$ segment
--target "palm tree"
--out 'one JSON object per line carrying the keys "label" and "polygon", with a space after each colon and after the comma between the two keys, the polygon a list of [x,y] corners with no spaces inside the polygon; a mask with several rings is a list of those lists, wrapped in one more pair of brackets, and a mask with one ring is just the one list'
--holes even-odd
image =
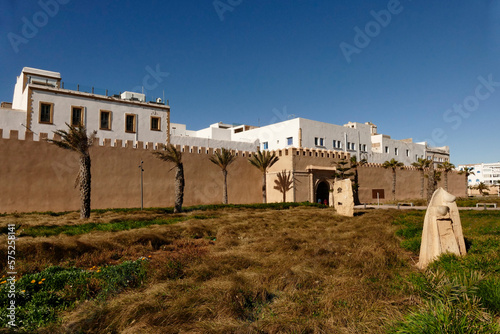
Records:
{"label": "palm tree", "polygon": [[223,204],[228,204],[227,183],[227,175],[228,173],[227,168],[231,163],[235,161],[235,155],[229,150],[222,148],[220,152],[217,150],[211,158],[210,156],[210,161],[220,167],[223,175]]}
{"label": "palm tree", "polygon": [[57,139],[47,140],[50,142],[61,148],[74,151],[79,154],[79,171],[74,186],[79,185],[81,206],[80,214],[80,218],[85,219],[90,218],[91,202],[91,160],[89,151],[89,147],[91,146],[96,135],[96,131],[94,131],[88,136],[84,126],[73,126],[66,123],[69,129],[68,131],[62,130],[58,130],[54,131],[54,134],[60,136],[61,139]]}
{"label": "palm tree", "polygon": [[438,165],[438,168],[442,169],[444,173],[445,190],[448,191],[448,173],[454,169],[455,169],[455,165],[446,161]]}
{"label": "palm tree", "polygon": [[176,165],[172,168],[176,168],[175,181],[175,196],[174,213],[178,213],[182,212],[182,208],[184,191],[185,181],[184,176],[184,172],[182,160],[182,153],[178,150],[171,144],[166,145],[168,146],[163,145],[163,151],[156,151],[152,153],[157,157],[162,160],[167,162],[171,162]]}
{"label": "palm tree", "polygon": [[483,182],[481,182],[475,186],[474,189],[480,190],[479,191],[481,196],[484,195],[486,190],[489,190],[489,187]]}
{"label": "palm tree", "polygon": [[262,183],[262,187],[263,203],[267,203],[266,188],[266,177],[267,169],[276,163],[279,159],[273,151],[272,155],[268,150],[263,152],[259,150],[248,159],[250,163],[261,171],[263,175]]}
{"label": "palm tree", "polygon": [[415,167],[420,171],[421,175],[421,198],[424,198],[424,185],[425,173],[425,169],[428,168],[431,162],[430,160],[421,158],[418,158],[418,161],[411,164]]}
{"label": "palm tree", "polygon": [[389,161],[385,161],[382,165],[383,168],[388,169],[392,169],[393,179],[392,188],[393,200],[397,199],[396,198],[396,169],[403,167],[404,165],[403,163],[399,162],[393,158]]}
{"label": "palm tree", "polygon": [[458,173],[461,174],[465,174],[465,178],[466,192],[468,188],[469,190],[468,183],[468,179],[469,175],[475,175],[474,171],[474,167],[463,167],[463,169]]}
{"label": "palm tree", "polygon": [[427,201],[428,205],[429,204],[435,191],[437,186],[437,182],[436,178],[437,174],[434,168],[434,156],[432,156],[432,159],[430,159],[428,175],[427,199]]}
{"label": "palm tree", "polygon": [[291,173],[284,170],[283,171],[277,174],[277,179],[274,180],[275,184],[274,189],[278,190],[279,191],[283,194],[283,203],[287,202],[286,201],[286,192],[292,189],[293,187],[293,179]]}
{"label": "palm tree", "polygon": [[359,178],[358,167],[361,166],[365,165],[367,163],[367,159],[363,159],[358,162],[356,156],[352,156],[350,160],[351,162],[351,166],[354,170],[354,181],[352,186],[353,188],[353,195],[355,204],[360,204],[359,195]]}

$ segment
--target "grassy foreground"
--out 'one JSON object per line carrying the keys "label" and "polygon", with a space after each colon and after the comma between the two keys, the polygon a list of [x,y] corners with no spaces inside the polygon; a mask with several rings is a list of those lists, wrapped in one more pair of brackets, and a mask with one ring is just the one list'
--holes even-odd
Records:
{"label": "grassy foreground", "polygon": [[[26,332],[53,333],[401,333],[433,333],[432,320],[442,314],[453,327],[465,319],[472,331],[455,331],[466,333],[488,333],[496,329],[500,308],[499,259],[496,251],[500,245],[500,212],[468,212],[462,217],[470,255],[462,259],[445,256],[427,272],[420,272],[414,267],[419,245],[419,224],[423,219],[423,213],[379,210],[360,211],[355,218],[339,217],[330,209],[313,206],[274,205],[267,208],[263,206],[194,208],[181,215],[174,215],[163,210],[114,210],[93,212],[90,221],[80,222],[77,213],[53,214],[5,215],[0,218],[0,228],[14,222],[19,236],[16,244],[18,322]],[[3,233],[0,238],[0,256],[6,259],[8,238]],[[8,302],[3,284],[0,293],[0,304]],[[0,265],[1,275],[7,273],[4,260]]]}

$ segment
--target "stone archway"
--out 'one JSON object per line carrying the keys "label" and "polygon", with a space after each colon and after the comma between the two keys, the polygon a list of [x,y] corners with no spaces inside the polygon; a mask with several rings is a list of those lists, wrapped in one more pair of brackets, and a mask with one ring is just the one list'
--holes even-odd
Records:
{"label": "stone archway", "polygon": [[326,200],[326,205],[329,206],[330,204],[330,186],[328,182],[326,181],[322,181],[317,185],[316,192],[315,201],[318,202],[318,200],[321,200],[321,203],[325,203],[324,201]]}

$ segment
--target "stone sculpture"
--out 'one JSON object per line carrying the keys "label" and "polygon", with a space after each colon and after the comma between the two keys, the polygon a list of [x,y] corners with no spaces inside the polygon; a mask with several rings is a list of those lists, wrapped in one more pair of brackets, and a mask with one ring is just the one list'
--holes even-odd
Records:
{"label": "stone sculpture", "polygon": [[417,265],[420,269],[424,269],[433,261],[439,257],[442,253],[450,253],[462,256],[466,254],[466,250],[459,213],[455,201],[456,197],[447,192],[442,188],[438,188],[434,193],[428,206],[424,222],[420,252],[419,261]]}
{"label": "stone sculpture", "polygon": [[352,187],[352,183],[350,179],[346,179],[344,180],[334,182],[333,194],[334,204],[335,209],[339,215],[347,216],[352,218],[354,214],[354,201]]}

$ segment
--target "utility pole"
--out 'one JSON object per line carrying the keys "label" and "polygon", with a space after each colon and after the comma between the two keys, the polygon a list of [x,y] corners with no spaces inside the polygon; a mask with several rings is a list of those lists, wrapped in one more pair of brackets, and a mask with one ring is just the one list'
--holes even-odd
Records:
{"label": "utility pole", "polygon": [[141,162],[139,166],[138,166],[140,169],[141,175],[141,179],[140,177],[141,181],[141,210],[143,210],[143,173],[144,171],[143,166],[143,162],[141,159]]}

